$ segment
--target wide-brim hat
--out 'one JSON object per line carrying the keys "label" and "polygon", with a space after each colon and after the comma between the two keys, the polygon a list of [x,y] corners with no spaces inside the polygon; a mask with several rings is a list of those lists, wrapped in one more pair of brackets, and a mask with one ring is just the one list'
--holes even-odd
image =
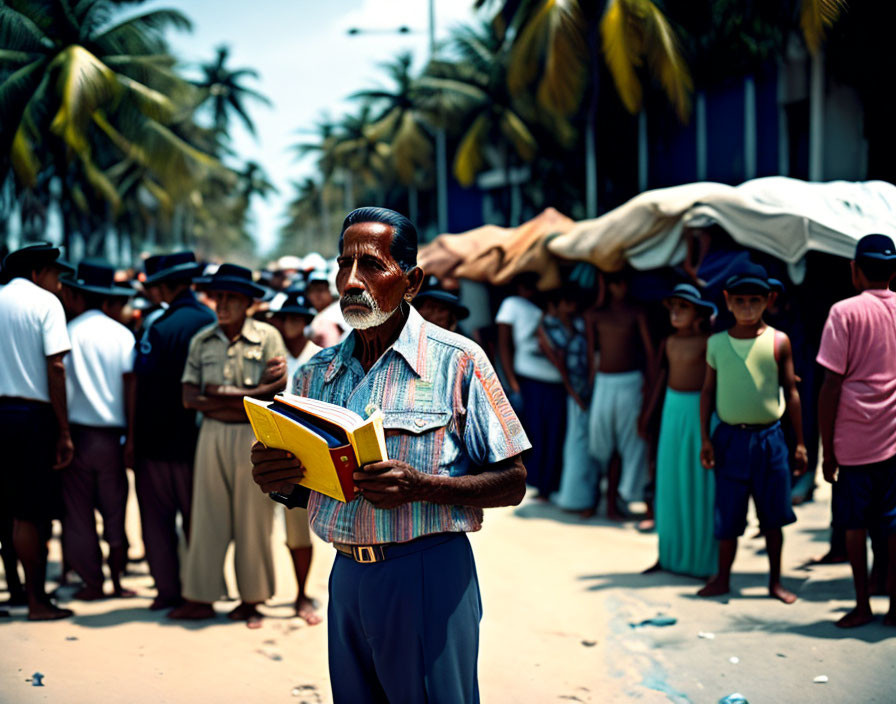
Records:
{"label": "wide-brim hat", "polygon": [[308,306],[301,292],[288,290],[284,299],[276,307],[272,306],[268,311],[274,315],[302,315],[311,318],[316,317],[316,312]]}
{"label": "wide-brim hat", "polygon": [[428,299],[441,302],[453,309],[458,320],[462,320],[469,317],[470,313],[469,309],[461,303],[460,298],[456,295],[447,291],[439,289],[429,289],[418,293],[413,300],[418,301],[422,301]]}
{"label": "wide-brim hat", "polygon": [[181,280],[191,280],[202,272],[202,266],[196,262],[195,254],[191,251],[183,251],[166,255],[162,255],[160,260],[156,263],[156,271],[152,274],[147,266],[147,274],[144,284],[150,286],[157,285],[166,281]]}
{"label": "wide-brim hat", "polygon": [[703,299],[700,290],[695,286],[685,283],[680,283],[674,287],[672,291],[663,299],[664,304],[668,305],[669,300],[673,298],[678,298],[689,302],[698,307],[706,310],[712,317],[718,313],[716,305],[709,301]]}
{"label": "wide-brim hat", "polygon": [[61,283],[73,289],[109,297],[132,297],[137,293],[133,288],[116,285],[114,280],[115,268],[105,260],[94,259],[80,261],[74,276],[64,277]]}
{"label": "wide-brim hat", "polygon": [[48,242],[35,242],[7,254],[2,263],[2,271],[12,274],[20,274],[32,269],[51,265],[58,262],[61,252],[60,248]]}
{"label": "wide-brim hat", "polygon": [[252,277],[252,271],[248,268],[233,264],[225,263],[220,265],[213,275],[196,277],[193,281],[207,291],[225,291],[243,294],[251,298],[262,298],[266,293],[265,288],[254,283]]}

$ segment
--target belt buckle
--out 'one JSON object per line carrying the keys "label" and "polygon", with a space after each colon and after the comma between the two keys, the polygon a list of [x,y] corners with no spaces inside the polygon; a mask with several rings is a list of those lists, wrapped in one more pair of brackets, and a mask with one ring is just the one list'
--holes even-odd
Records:
{"label": "belt buckle", "polygon": [[364,564],[370,563],[374,563],[378,561],[376,554],[372,546],[359,546],[352,546],[353,557],[356,562]]}

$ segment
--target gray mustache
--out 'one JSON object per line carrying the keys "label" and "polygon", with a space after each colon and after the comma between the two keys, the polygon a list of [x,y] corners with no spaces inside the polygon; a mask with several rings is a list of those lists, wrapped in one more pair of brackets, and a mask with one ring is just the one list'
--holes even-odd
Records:
{"label": "gray mustache", "polygon": [[366,291],[356,294],[348,294],[341,296],[340,305],[343,308],[350,305],[361,305],[371,310],[375,310],[377,306],[372,296],[367,292]]}

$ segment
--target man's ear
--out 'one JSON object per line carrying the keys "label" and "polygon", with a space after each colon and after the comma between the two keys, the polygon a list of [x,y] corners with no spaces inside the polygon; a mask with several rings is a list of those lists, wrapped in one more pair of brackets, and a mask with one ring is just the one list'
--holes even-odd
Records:
{"label": "man's ear", "polygon": [[410,300],[416,296],[420,289],[425,278],[425,274],[422,268],[418,267],[415,267],[407,273],[408,285],[405,296]]}

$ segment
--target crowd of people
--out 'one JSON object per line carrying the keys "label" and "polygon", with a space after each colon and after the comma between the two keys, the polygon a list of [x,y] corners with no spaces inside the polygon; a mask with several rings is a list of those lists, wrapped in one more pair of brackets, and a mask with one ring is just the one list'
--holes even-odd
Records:
{"label": "crowd of people", "polygon": [[[896,626],[896,292],[896,252],[891,238],[871,234],[859,241],[851,271],[856,295],[831,306],[817,344],[791,332],[779,312],[786,292],[762,265],[740,256],[713,292],[685,269],[653,304],[638,295],[634,272],[597,273],[594,285],[540,292],[535,274],[520,275],[498,305],[491,327],[460,330],[480,343],[500,369],[504,387],[532,445],[522,457],[537,498],[589,519],[603,502],[608,518],[630,518],[633,506],[647,505],[638,527],[658,534],[657,568],[706,580],[697,593],[705,597],[727,594],[739,537],[745,533],[751,496],[767,547],[769,595],[789,604],[798,598],[781,583],[782,527],[797,521],[791,504],[811,498],[820,443],[823,478],[833,484],[831,551],[822,560],[851,562],[858,604],[837,623],[848,628],[871,621],[869,594],[888,593],[892,601],[885,623]],[[73,614],[55,604],[45,589],[51,521],[62,521],[62,581],[74,572],[81,581],[74,600],[133,597],[121,581],[129,560],[125,516],[129,487],[126,470],[133,469],[145,555],[157,592],[150,608],[182,621],[213,618],[214,604],[228,594],[222,565],[232,542],[239,600],[229,617],[255,628],[264,616],[258,607],[275,593],[271,535],[276,505],[254,486],[249,451],[254,439],[243,408],[243,397],[269,398],[308,377],[309,361],[351,334],[335,287],[335,264],[315,255],[282,258],[260,275],[236,264],[202,265],[189,250],[144,258],[141,271],[121,272],[100,259],[68,264],[54,245],[39,242],[12,252],[3,260],[0,306],[0,442],[4,448],[0,540],[10,606],[26,606],[30,620],[53,620]],[[305,586],[313,551],[306,509],[286,510],[286,545],[296,572],[295,614],[314,625],[322,618]],[[458,294],[429,279],[412,300],[422,319],[453,332],[471,315]],[[107,592],[95,511],[101,514],[112,592]],[[875,556],[870,576],[865,559],[868,532]],[[802,477],[803,494],[793,494],[793,476]]]}

